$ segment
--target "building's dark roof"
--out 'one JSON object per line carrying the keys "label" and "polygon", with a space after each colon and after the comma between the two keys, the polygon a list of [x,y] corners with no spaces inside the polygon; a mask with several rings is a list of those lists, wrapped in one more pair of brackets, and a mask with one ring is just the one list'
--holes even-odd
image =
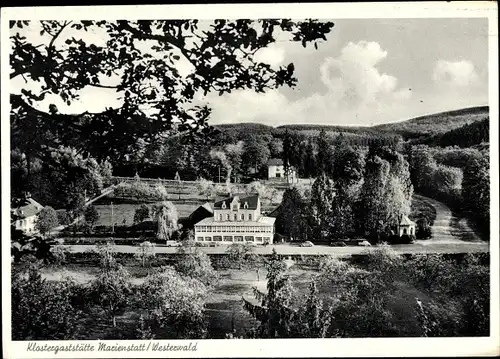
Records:
{"label": "building's dark roof", "polygon": [[269,217],[276,218],[277,218],[281,210],[281,204],[279,205],[266,215]]}
{"label": "building's dark roof", "polygon": [[20,218],[25,218],[30,217],[39,213],[43,208],[43,206],[33,199],[31,198],[27,198],[22,205],[16,208],[12,209],[13,213]]}
{"label": "building's dark roof", "polygon": [[228,208],[235,197],[238,197],[241,204],[241,208],[243,208],[244,203],[247,202],[248,204],[248,209],[257,209],[258,199],[259,199],[259,195],[254,193],[250,194],[242,193],[237,193],[232,196],[233,197],[228,197],[217,201],[214,205],[214,209],[221,209],[223,204],[221,203],[226,202],[227,209]]}
{"label": "building's dark roof", "polygon": [[210,205],[209,203],[205,203],[197,208],[196,210],[192,212],[186,220],[185,226],[190,227],[202,220],[208,217],[212,217],[213,215],[213,210]]}
{"label": "building's dark roof", "polygon": [[268,161],[268,166],[273,166],[271,165],[278,166],[283,165],[283,161],[282,159],[274,158],[273,158]]}

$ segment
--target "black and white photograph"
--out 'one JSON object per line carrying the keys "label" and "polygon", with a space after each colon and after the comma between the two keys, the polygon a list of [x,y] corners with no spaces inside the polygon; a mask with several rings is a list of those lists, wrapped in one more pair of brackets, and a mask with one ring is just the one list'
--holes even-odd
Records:
{"label": "black and white photograph", "polygon": [[[110,7],[87,13],[53,10],[26,18],[12,10],[2,14],[2,226],[3,320],[9,342],[21,351],[6,357],[204,356],[203,347],[215,342],[218,347],[239,343],[230,356],[247,356],[242,348],[259,348],[264,339],[291,339],[280,347],[307,345],[293,339],[370,339],[484,339],[483,355],[498,355],[498,234],[498,64],[496,3],[482,3],[485,11],[455,16],[398,16],[398,12],[370,17],[338,16],[333,10],[287,13],[285,3],[281,15],[244,11],[259,4],[234,6],[232,14],[204,5],[191,13],[188,6],[174,17],[166,10],[135,13],[133,6],[123,18]],[[282,352],[249,351],[254,355],[294,355],[284,347]],[[325,344],[324,355],[336,356],[334,344]]]}

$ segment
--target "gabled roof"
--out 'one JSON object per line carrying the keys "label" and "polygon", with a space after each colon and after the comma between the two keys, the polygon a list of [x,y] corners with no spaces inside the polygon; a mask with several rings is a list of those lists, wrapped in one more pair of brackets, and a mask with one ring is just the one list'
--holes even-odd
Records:
{"label": "gabled roof", "polygon": [[211,203],[206,202],[206,203],[199,207],[202,207],[208,211],[208,212],[213,213],[213,210],[210,204]]}
{"label": "gabled roof", "polygon": [[258,199],[259,201],[259,195],[254,193],[255,194],[250,194],[242,193],[238,194],[238,193],[231,196],[233,197],[228,197],[217,201],[214,205],[214,209],[222,209],[222,206],[223,202],[226,202],[227,209],[229,209],[231,204],[231,203],[235,197],[238,197],[239,201],[241,204],[241,208],[243,208],[244,203],[247,202],[248,204],[248,209],[257,209]]}
{"label": "gabled roof", "polygon": [[273,166],[278,166],[283,165],[283,161],[282,159],[274,158],[273,158],[268,161],[268,166],[275,165]]}
{"label": "gabled roof", "polygon": [[27,198],[22,205],[16,208],[12,209],[13,214],[21,218],[25,218],[30,217],[39,213],[43,208],[43,206],[33,199],[31,198]]}
{"label": "gabled roof", "polygon": [[401,221],[400,220],[400,225],[406,226],[413,225],[416,223],[412,221],[407,217],[409,216],[403,215]]}

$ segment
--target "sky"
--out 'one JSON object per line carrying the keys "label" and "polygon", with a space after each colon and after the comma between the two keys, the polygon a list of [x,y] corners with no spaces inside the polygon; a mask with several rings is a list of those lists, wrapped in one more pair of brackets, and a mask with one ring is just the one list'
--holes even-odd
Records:
{"label": "sky", "polygon": [[[293,63],[298,83],[294,89],[285,87],[259,94],[251,90],[240,90],[222,96],[211,94],[198,100],[208,103],[212,110],[210,124],[252,122],[275,126],[286,124],[315,124],[368,126],[404,120],[427,114],[488,104],[488,19],[458,19],[332,19],[335,25],[326,42],[322,42],[317,51],[311,45],[304,49],[301,44],[280,40],[257,53],[259,59],[275,66]],[[62,113],[100,112],[106,107],[115,107],[120,105],[119,93],[106,89],[86,88],[81,91],[80,99],[68,106],[54,96],[36,105],[42,110],[47,110],[50,103],[55,103]],[[18,92],[22,88],[32,89],[37,87],[16,78],[11,85],[12,92]],[[99,41],[97,33],[94,38]]]}

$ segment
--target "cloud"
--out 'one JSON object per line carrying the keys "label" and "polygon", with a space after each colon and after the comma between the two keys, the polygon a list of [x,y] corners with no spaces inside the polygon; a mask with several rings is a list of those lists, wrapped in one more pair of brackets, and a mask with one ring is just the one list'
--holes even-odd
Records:
{"label": "cloud", "polygon": [[320,68],[321,76],[322,81],[327,87],[330,92],[334,93],[337,99],[340,98],[352,106],[375,102],[385,96],[392,95],[397,86],[397,79],[393,76],[380,72],[376,66],[381,61],[387,57],[387,51],[382,50],[379,44],[374,42],[361,41],[357,43],[350,42],[341,50],[341,54],[336,58],[327,58]]}
{"label": "cloud", "polygon": [[479,78],[474,65],[471,61],[464,60],[452,62],[453,61],[438,60],[435,65],[432,78],[435,83],[439,85],[446,85],[454,87],[466,87],[477,84]]}
{"label": "cloud", "polygon": [[412,93],[407,89],[398,88],[398,80],[393,76],[379,71],[377,65],[389,55],[382,49],[378,43],[362,41],[357,43],[350,42],[342,49],[337,57],[329,57],[325,59],[318,69],[317,75],[326,88],[326,91],[317,91],[308,96],[295,100],[291,100],[278,90],[269,91],[263,94],[258,94],[250,90],[240,90],[221,97],[210,95],[210,105],[213,109],[212,118],[214,123],[245,122],[259,122],[273,125],[287,123],[358,124],[365,125],[372,123],[378,119],[382,122],[399,119],[406,103],[411,99]]}
{"label": "cloud", "polygon": [[285,56],[285,50],[281,47],[271,45],[257,51],[254,57],[254,61],[266,63],[272,66],[277,66],[283,63]]}

